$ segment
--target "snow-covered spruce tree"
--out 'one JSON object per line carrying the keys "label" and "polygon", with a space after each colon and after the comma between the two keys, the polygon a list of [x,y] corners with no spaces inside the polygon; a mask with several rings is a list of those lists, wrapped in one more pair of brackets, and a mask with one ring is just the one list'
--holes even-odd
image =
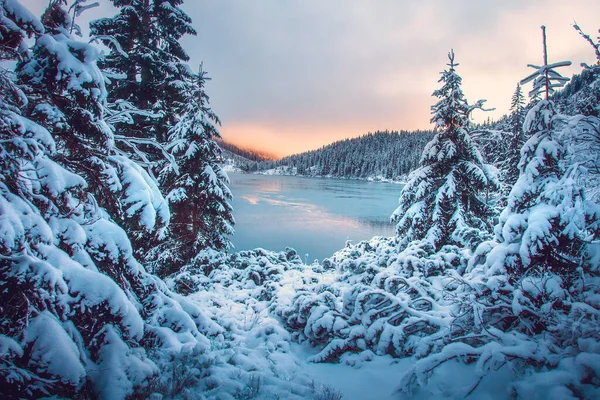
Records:
{"label": "snow-covered spruce tree", "polygon": [[511,99],[510,114],[510,127],[513,132],[521,132],[523,128],[524,118],[525,120],[525,106],[526,100],[523,94],[522,89],[520,84],[517,84],[515,91]]}
{"label": "snow-covered spruce tree", "polygon": [[31,101],[29,113],[34,120],[49,128],[57,142],[59,162],[73,171],[83,176],[103,208],[126,230],[136,249],[141,242],[153,243],[162,235],[170,217],[169,209],[148,166],[129,157],[129,153],[117,147],[114,143],[129,144],[126,135],[116,134],[114,126],[107,123],[106,117],[108,110],[105,77],[95,64],[101,54],[95,47],[81,42],[71,34],[72,20],[62,8],[62,1],[55,1],[50,4],[43,17],[47,33],[37,39],[32,50],[34,57],[19,64],[17,72],[21,81],[27,84]]}
{"label": "snow-covered spruce tree", "polygon": [[581,82],[577,93],[570,99],[569,104],[565,104],[563,108],[565,108],[564,112],[570,112],[570,114],[580,114],[588,116],[593,116],[600,117],[600,34],[595,41],[576,24],[574,24],[575,30],[592,46],[596,60],[595,64],[590,65],[583,63],[582,65],[584,69],[579,77],[575,77]]}
{"label": "snow-covered spruce tree", "polygon": [[233,234],[232,196],[227,186],[228,178],[226,174],[221,168],[221,149],[214,140],[220,136],[215,124],[219,124],[219,119],[209,107],[209,100],[204,87],[206,79],[205,72],[201,69],[186,85],[187,99],[181,115],[176,125],[171,128],[169,138],[173,154],[177,160],[178,172],[171,169],[165,170],[162,177],[163,185],[169,193],[167,197],[170,204],[172,215],[167,241],[153,249],[147,257],[156,263],[156,271],[162,275],[173,273],[190,262],[201,250],[209,247],[219,250],[230,248],[229,235]]}
{"label": "snow-covered spruce tree", "polygon": [[440,99],[432,108],[433,116],[431,120],[439,130],[426,147],[422,155],[419,168],[409,175],[408,182],[401,192],[399,206],[392,215],[392,220],[397,223],[396,230],[401,249],[405,248],[413,241],[423,241],[429,243],[437,252],[443,245],[453,244],[464,246],[472,246],[478,244],[490,228],[492,213],[491,207],[487,203],[487,194],[497,188],[497,181],[491,168],[483,163],[481,156],[471,141],[469,134],[471,127],[469,115],[474,108],[481,107],[483,101],[479,101],[474,107],[468,104],[461,89],[462,78],[455,71],[454,52],[449,52],[449,68],[443,72],[440,81],[444,85],[432,94]]}
{"label": "snow-covered spruce tree", "polygon": [[[561,110],[569,115],[576,114],[582,114],[581,118],[588,121],[592,126],[597,119],[592,117],[600,117],[600,35],[594,43],[589,35],[585,34],[578,25],[574,25],[575,28],[588,43],[592,45],[596,58],[596,65],[581,64],[584,69],[580,75],[575,75],[569,86],[559,93],[561,95],[559,101]],[[589,129],[576,137],[569,142],[573,149],[572,153],[573,161],[586,168],[588,173],[580,182],[585,188],[589,199],[598,202],[600,198],[600,130]]]}
{"label": "snow-covered spruce tree", "polygon": [[[86,384],[86,376],[99,367],[113,349],[130,349],[138,354],[122,355],[122,366],[109,373],[96,372],[96,377],[122,376],[121,388],[136,384],[125,376],[137,375],[139,380],[153,373],[154,365],[146,362],[143,352],[134,348],[143,324],[133,305],[127,301],[124,294],[111,280],[89,268],[89,258],[74,244],[87,234],[77,220],[84,214],[85,184],[82,178],[67,171],[48,157],[55,151],[55,143],[47,130],[19,114],[28,102],[26,95],[10,79],[4,68],[1,75],[3,89],[0,94],[0,160],[0,211],[3,217],[0,221],[0,315],[0,384],[3,396],[16,397],[38,397],[46,395],[73,397]],[[15,0],[3,0],[1,4],[0,31],[7,40],[2,47],[2,58],[11,60],[17,53],[22,60],[29,58],[23,38],[27,34],[44,35],[44,27]],[[76,250],[72,255],[78,262],[56,245],[59,234]]]}
{"label": "snow-covered spruce tree", "polygon": [[196,31],[191,25],[191,19],[180,7],[184,0],[111,0],[119,12],[115,17],[97,19],[91,23],[91,35],[106,44],[111,50],[99,63],[102,70],[113,77],[109,84],[109,103],[113,98],[128,101],[139,109],[152,112],[157,115],[151,116],[140,114],[134,116],[134,124],[116,124],[117,133],[126,133],[126,136],[134,136],[154,139],[161,143],[167,142],[170,128],[174,123],[178,110],[177,105],[185,102],[186,97],[184,81],[192,78],[193,73],[185,63],[190,59],[178,40],[187,34],[195,35]]}
{"label": "snow-covered spruce tree", "polygon": [[520,150],[525,142],[525,138],[522,127],[526,112],[525,107],[525,99],[519,83],[511,99],[510,113],[498,122],[491,125],[485,125],[472,132],[472,138],[487,163],[491,164],[498,169],[498,178],[501,186],[499,192],[495,195],[494,204],[496,209],[501,210],[506,206],[506,199],[519,174],[518,165],[520,158]]}
{"label": "snow-covered spruce tree", "polygon": [[[163,282],[148,274],[133,256],[133,250],[126,234],[99,205],[84,171],[88,166],[75,163],[70,159],[86,152],[85,146],[92,142],[99,149],[89,156],[110,160],[111,149],[110,130],[104,130],[101,114],[97,108],[106,94],[96,78],[101,75],[94,62],[94,50],[88,44],[76,41],[57,22],[69,23],[60,2],[52,2],[44,18],[48,31],[16,0],[3,0],[1,6],[0,32],[11,40],[2,46],[2,58],[12,60],[16,54],[22,59],[19,67],[20,87],[10,80],[8,71],[2,69],[0,102],[0,245],[0,384],[4,395],[19,397],[55,396],[73,398],[88,395],[108,399],[125,398],[144,388],[157,373],[163,356],[169,357],[184,348],[198,355],[208,347],[208,339],[199,331],[217,333],[221,329],[205,317],[197,307],[169,291]],[[34,51],[29,54],[22,39],[28,32],[37,36]],[[146,355],[146,349],[161,349],[153,352],[153,360]],[[83,136],[74,139],[66,126]],[[81,124],[100,125],[84,131]],[[89,117],[76,123],[74,115]],[[102,133],[96,138],[84,135],[98,133]],[[44,84],[55,90],[45,92]],[[119,174],[113,173],[115,185]]]}
{"label": "snow-covered spruce tree", "polygon": [[[178,122],[179,118],[185,111],[186,103],[189,98],[189,82],[194,80],[193,72],[186,63],[189,58],[179,41],[186,34],[196,35],[189,16],[180,8],[183,0],[112,0],[119,13],[113,17],[99,19],[91,23],[91,35],[109,47],[111,51],[99,61],[99,65],[110,81],[108,85],[108,103],[125,102],[137,110],[127,121],[115,121],[116,138],[129,136],[130,140],[117,140],[117,147],[134,159],[141,154],[145,155],[139,160],[150,166],[151,175],[160,176],[161,191],[168,194],[169,188],[162,185],[164,176],[178,172],[175,160],[171,154],[165,153],[165,149],[172,147],[169,141],[170,131]],[[167,246],[166,237],[162,235],[151,237],[140,229],[134,239],[136,254],[139,258],[154,257],[148,252],[160,245]]]}

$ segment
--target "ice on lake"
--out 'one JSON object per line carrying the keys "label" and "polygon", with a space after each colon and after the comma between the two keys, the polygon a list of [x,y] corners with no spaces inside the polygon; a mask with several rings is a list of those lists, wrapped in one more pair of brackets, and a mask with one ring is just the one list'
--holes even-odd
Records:
{"label": "ice on lake", "polygon": [[355,243],[376,236],[393,236],[394,228],[388,219],[397,206],[399,196],[402,186],[397,184],[348,180],[283,176],[268,176],[230,173],[230,187],[234,197],[235,235],[231,238],[236,251],[253,249],[259,247],[275,251],[283,250],[287,246],[294,247],[309,263],[316,259],[322,260],[344,246],[348,239]]}

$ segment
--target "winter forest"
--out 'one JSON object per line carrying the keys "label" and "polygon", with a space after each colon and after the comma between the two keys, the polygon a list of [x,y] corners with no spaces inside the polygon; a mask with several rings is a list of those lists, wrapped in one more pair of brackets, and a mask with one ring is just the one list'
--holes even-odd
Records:
{"label": "winter forest", "polygon": [[[77,23],[82,13],[93,13],[94,4],[85,0],[51,0],[40,19],[17,0],[0,0],[0,396],[4,399],[310,399],[375,398],[600,399],[600,39],[573,25],[579,39],[588,43],[591,63],[571,78],[559,74],[569,61],[547,59],[545,29],[540,32],[540,50],[515,87],[510,111],[498,121],[474,125],[470,113],[485,108],[483,100],[468,102],[462,89],[460,54],[450,50],[431,101],[432,131],[372,133],[278,161],[253,160],[256,170],[286,166],[301,175],[406,177],[397,208],[389,210],[397,235],[350,244],[324,260],[309,265],[291,246],[281,253],[262,249],[236,252],[229,244],[235,227],[235,212],[220,143],[219,117],[212,111],[205,85],[209,75],[201,68],[192,68],[180,38],[196,33],[192,20],[181,8],[183,0],[111,0],[117,14],[92,21],[85,39]],[[365,382],[352,398],[344,389],[343,376]],[[376,375],[387,383],[381,387],[368,379]]]}

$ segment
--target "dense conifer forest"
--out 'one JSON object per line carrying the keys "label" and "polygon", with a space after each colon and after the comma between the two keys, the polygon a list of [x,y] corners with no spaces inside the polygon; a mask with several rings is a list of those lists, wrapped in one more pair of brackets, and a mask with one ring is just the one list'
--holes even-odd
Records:
{"label": "dense conifer forest", "polygon": [[241,170],[250,172],[277,169],[284,174],[310,176],[325,176],[347,178],[360,178],[375,177],[398,180],[406,175],[417,166],[422,150],[433,135],[432,131],[400,132],[378,131],[374,133],[369,133],[357,138],[342,140],[312,151],[286,157],[280,160],[269,162],[268,161],[240,166]]}

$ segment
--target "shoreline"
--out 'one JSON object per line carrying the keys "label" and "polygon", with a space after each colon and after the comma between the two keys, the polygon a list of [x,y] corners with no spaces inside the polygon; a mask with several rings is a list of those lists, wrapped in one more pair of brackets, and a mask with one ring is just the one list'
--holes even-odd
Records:
{"label": "shoreline", "polygon": [[235,166],[230,164],[223,165],[223,170],[227,173],[233,173],[251,175],[278,176],[289,176],[309,178],[328,179],[350,180],[380,183],[386,183],[403,185],[407,184],[405,178],[402,180],[397,180],[385,178],[380,176],[358,177],[350,177],[330,175],[307,175],[288,172],[281,169],[272,169],[261,171],[246,172]]}

